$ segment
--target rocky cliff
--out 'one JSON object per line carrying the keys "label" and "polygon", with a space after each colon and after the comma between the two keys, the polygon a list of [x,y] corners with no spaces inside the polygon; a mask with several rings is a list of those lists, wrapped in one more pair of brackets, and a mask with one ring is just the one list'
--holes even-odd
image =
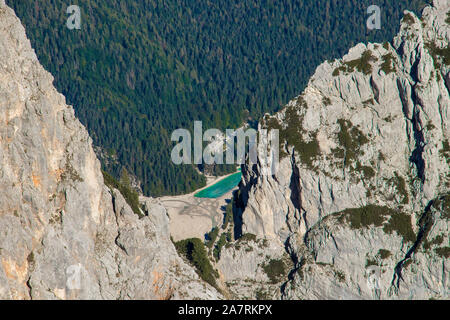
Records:
{"label": "rocky cliff", "polygon": [[[234,199],[234,220],[221,232],[220,239],[233,229],[239,241],[224,240],[213,263],[218,272],[218,285],[227,298],[331,299],[341,298],[388,299],[449,298],[450,136],[449,122],[450,90],[450,4],[445,0],[435,0],[434,6],[426,8],[421,19],[409,12],[404,13],[399,33],[391,43],[356,45],[340,60],[326,62],[319,66],[305,91],[276,115],[265,115],[259,129],[272,128],[280,130],[281,166],[275,175],[267,175],[270,162],[242,168],[243,182]],[[87,132],[75,117],[73,110],[53,87],[52,78],[40,65],[14,12],[0,0],[0,218],[0,299],[118,299],[221,298],[222,294],[199,279],[196,272],[179,257],[170,239],[166,210],[154,199],[141,198],[142,217],[135,214],[119,191],[105,184]]]}
{"label": "rocky cliff", "polygon": [[169,236],[167,215],[165,209],[151,199],[145,199],[143,209],[144,217],[140,218],[135,215],[118,191],[105,186],[100,168],[100,164],[93,151],[90,137],[85,129],[75,117],[72,107],[66,105],[64,97],[56,91],[52,84],[53,78],[40,65],[20,22],[11,9],[0,0],[0,227],[0,299],[150,299],[193,298],[208,299],[220,297],[217,291],[200,280],[195,271],[179,258]]}
{"label": "rocky cliff", "polygon": [[[421,19],[406,11],[398,34],[393,41],[382,44],[358,44],[341,59],[325,62],[318,67],[303,94],[290,101],[282,111],[272,116],[266,115],[259,128],[278,129],[280,133],[280,168],[275,175],[262,174],[269,171],[266,164],[243,168],[244,178],[239,193],[238,221],[242,221],[242,234],[250,233],[266,239],[288,253],[294,266],[285,275],[278,294],[283,298],[319,299],[348,298],[449,298],[449,291],[450,139],[450,2],[439,0],[432,6],[425,8]],[[236,278],[230,258],[222,267],[226,278]],[[253,263],[255,270],[262,264]]]}

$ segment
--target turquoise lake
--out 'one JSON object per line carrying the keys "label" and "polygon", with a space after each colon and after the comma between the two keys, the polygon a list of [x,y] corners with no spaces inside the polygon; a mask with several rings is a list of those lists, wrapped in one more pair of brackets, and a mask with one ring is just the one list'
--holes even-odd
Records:
{"label": "turquoise lake", "polygon": [[223,195],[233,189],[238,185],[241,180],[242,172],[238,172],[227,177],[207,188],[195,194],[194,196],[200,198],[217,198]]}

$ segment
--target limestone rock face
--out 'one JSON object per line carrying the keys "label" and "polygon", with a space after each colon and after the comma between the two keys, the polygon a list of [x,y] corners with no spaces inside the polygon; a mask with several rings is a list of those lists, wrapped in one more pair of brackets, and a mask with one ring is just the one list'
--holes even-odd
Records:
{"label": "limestone rock face", "polygon": [[287,271],[293,267],[292,263],[288,254],[275,243],[266,239],[244,239],[242,238],[233,245],[223,248],[221,254],[220,259],[216,265],[217,269],[221,272],[223,282],[228,292],[230,298],[239,299],[281,299],[280,287],[285,280],[282,276],[282,272],[278,272],[275,267],[274,263],[282,266],[283,271]]}
{"label": "limestone rock face", "polygon": [[[390,44],[358,44],[341,59],[320,64],[302,95],[290,101],[283,110],[272,116],[266,115],[260,124],[260,129],[278,129],[280,133],[280,165],[276,175],[267,175],[269,164],[261,163],[253,167],[243,166],[243,181],[240,190],[242,233],[250,233],[278,244],[281,251],[286,247],[295,265],[281,290],[282,298],[449,298],[449,246],[450,138],[450,26],[447,21],[450,3],[444,0],[425,8],[421,19],[406,11],[398,34]],[[366,284],[376,278],[379,285]]]}
{"label": "limestone rock face", "polygon": [[140,219],[133,212],[117,190],[111,190],[104,185],[99,163],[93,151],[91,140],[86,130],[76,118],[72,107],[66,105],[65,99],[52,85],[53,77],[41,67],[27,37],[24,29],[12,10],[0,0],[0,225],[0,299],[148,299],[193,298],[208,299],[221,297],[217,291],[200,280],[195,271],[179,258],[169,237],[167,213],[163,207],[151,199],[144,199],[146,216]]}

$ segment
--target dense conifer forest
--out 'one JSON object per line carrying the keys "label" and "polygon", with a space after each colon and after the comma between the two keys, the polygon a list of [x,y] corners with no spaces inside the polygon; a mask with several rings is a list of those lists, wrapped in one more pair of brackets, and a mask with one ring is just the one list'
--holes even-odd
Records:
{"label": "dense conifer forest", "polygon": [[[144,194],[154,196],[190,192],[205,184],[205,179],[193,165],[175,166],[170,160],[170,153],[174,143],[170,141],[171,132],[177,128],[192,129],[194,120],[202,120],[204,128],[236,128],[248,121],[259,119],[264,113],[276,111],[290,99],[301,93],[315,69],[324,60],[337,58],[358,42],[381,42],[391,39],[396,32],[404,9],[420,12],[426,1],[422,0],[175,0],[83,0],[69,2],[60,0],[6,0],[21,20],[42,64],[55,78],[55,87],[67,97],[67,103],[74,106],[77,116],[88,129],[102,161],[103,169],[118,178],[124,170],[139,180]],[[82,13],[81,30],[70,30],[66,27],[67,7],[71,4],[79,5]],[[381,30],[366,29],[367,7],[374,4],[381,7]],[[229,172],[233,167],[215,167],[217,174]]]}

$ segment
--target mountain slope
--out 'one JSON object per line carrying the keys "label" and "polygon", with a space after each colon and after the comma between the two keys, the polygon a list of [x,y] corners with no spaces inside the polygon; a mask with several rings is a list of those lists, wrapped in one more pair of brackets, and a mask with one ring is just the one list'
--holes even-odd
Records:
{"label": "mountain slope", "polygon": [[[238,234],[253,234],[287,251],[293,266],[280,275],[277,281],[279,292],[270,294],[288,299],[383,298],[445,298],[449,297],[450,157],[450,48],[449,2],[439,0],[424,10],[422,20],[409,11],[404,14],[399,33],[390,44],[357,44],[342,58],[319,66],[302,95],[294,99],[280,112],[272,116],[266,115],[259,127],[280,129],[281,156],[280,168],[274,176],[264,175],[267,170],[264,164],[242,168],[244,178],[236,199],[235,220]],[[235,279],[248,279],[248,274],[229,272],[240,268],[230,258],[221,263],[225,279],[233,279],[232,290],[254,295],[256,285],[244,290]],[[261,250],[242,257],[252,266],[256,273],[264,272],[263,264],[254,258],[265,251]],[[229,248],[224,250],[223,256],[230,257],[240,250]],[[282,261],[278,254],[273,260]]]}
{"label": "mountain slope", "polygon": [[99,162],[94,153],[91,140],[86,130],[75,117],[73,108],[66,105],[64,97],[52,86],[53,78],[39,63],[22,26],[12,10],[0,0],[0,199],[0,299],[124,299],[215,298],[220,297],[216,290],[201,281],[195,272],[178,257],[169,236],[167,215],[165,209],[151,200],[146,200],[143,207],[144,217],[140,219],[133,212],[118,190],[108,188],[104,184]]}

